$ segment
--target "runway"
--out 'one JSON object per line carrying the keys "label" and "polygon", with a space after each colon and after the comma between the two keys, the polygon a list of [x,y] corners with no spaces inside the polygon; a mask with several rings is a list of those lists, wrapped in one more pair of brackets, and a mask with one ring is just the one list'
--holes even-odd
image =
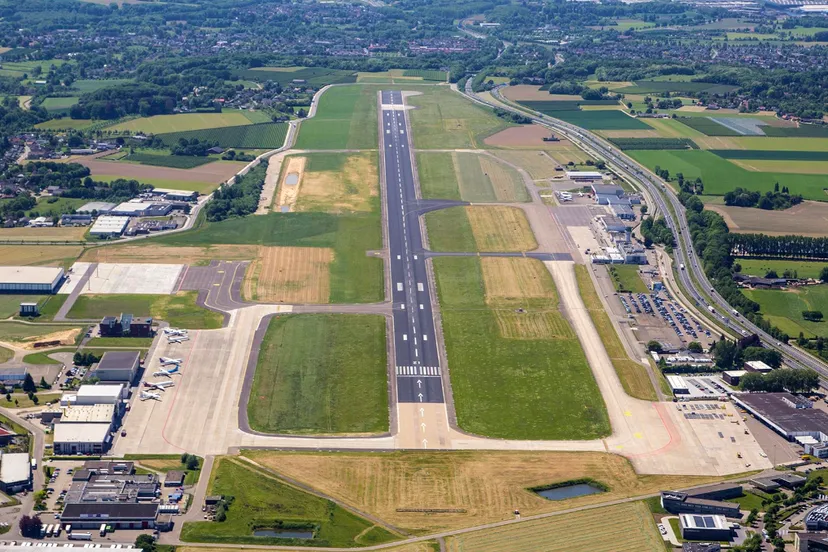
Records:
{"label": "runway", "polygon": [[425,260],[419,216],[420,206],[417,198],[406,112],[403,108],[403,97],[401,91],[381,91],[381,121],[380,146],[383,151],[383,175],[387,190],[386,201],[393,309],[394,349],[397,402],[402,403],[444,403],[442,373],[435,335],[435,325]]}

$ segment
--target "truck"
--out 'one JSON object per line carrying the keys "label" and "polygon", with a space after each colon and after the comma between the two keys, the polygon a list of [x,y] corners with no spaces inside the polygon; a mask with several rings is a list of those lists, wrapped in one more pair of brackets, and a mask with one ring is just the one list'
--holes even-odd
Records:
{"label": "truck", "polygon": [[54,529],[54,537],[59,537],[61,533],[62,528],[61,524],[56,524],[55,528]]}
{"label": "truck", "polygon": [[715,313],[716,312],[714,307],[713,306],[709,306],[707,307],[708,309],[711,313]]}
{"label": "truck", "polygon": [[106,525],[105,523],[100,526],[100,536],[102,537],[106,536],[107,531],[106,529]]}
{"label": "truck", "polygon": [[82,540],[91,541],[92,537],[91,533],[87,532],[74,532],[69,534],[67,538],[71,540]]}
{"label": "truck", "polygon": [[680,265],[680,269],[683,270],[685,270],[685,264],[681,263]]}
{"label": "truck", "polygon": [[52,537],[54,532],[54,526],[53,524],[49,524],[47,527],[46,532],[46,537]]}

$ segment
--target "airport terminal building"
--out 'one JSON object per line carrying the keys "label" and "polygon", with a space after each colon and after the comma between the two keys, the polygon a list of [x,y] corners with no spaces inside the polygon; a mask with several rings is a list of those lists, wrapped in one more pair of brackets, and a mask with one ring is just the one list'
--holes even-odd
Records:
{"label": "airport terminal building", "polygon": [[49,267],[5,266],[0,268],[0,293],[13,294],[53,294],[57,292],[64,279],[64,268]]}

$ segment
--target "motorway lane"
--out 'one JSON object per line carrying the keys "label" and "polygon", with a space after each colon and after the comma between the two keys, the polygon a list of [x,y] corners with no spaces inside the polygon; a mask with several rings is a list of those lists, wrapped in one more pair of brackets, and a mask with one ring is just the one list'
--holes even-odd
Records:
{"label": "motorway lane", "polygon": [[390,253],[396,386],[398,403],[443,403],[442,373],[435,335],[435,325],[423,247],[411,153],[411,146],[402,93],[398,91],[381,91],[381,127],[380,146],[383,151],[388,227],[388,244]]}

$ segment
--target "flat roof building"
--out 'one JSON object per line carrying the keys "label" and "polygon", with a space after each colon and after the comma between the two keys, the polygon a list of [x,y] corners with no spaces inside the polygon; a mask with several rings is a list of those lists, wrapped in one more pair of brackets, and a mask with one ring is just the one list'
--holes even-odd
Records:
{"label": "flat roof building", "polygon": [[94,211],[98,215],[107,215],[117,205],[114,203],[93,201],[85,204],[75,211],[80,214],[92,214]]}
{"label": "flat roof building", "polygon": [[738,386],[740,382],[741,377],[748,373],[744,370],[731,370],[727,371],[724,371],[722,378],[725,382],[733,386]]}
{"label": "flat roof building", "polygon": [[688,540],[703,540],[728,541],[732,539],[733,533],[733,525],[720,515],[708,515],[680,514],[679,516],[682,538]]}
{"label": "flat roof building", "polygon": [[118,405],[125,397],[125,387],[121,384],[98,384],[96,385],[81,385],[75,394],[76,398],[75,402],[79,405],[110,404]]}
{"label": "flat roof building", "polygon": [[12,493],[31,489],[32,484],[31,465],[30,459],[28,453],[2,453],[0,456],[0,490],[6,493]]}
{"label": "flat roof building", "polygon": [[806,515],[804,520],[807,531],[821,531],[828,530],[828,504],[823,504],[814,508]]}
{"label": "flat roof building", "polygon": [[53,448],[56,455],[92,454],[103,454],[107,449],[111,441],[109,424],[95,423],[59,423],[54,426],[54,435]]}
{"label": "flat roof building", "polygon": [[[620,186],[609,184],[610,185],[593,184],[591,187],[594,194],[597,195],[610,195],[620,197],[624,194],[624,190]],[[594,174],[600,174],[599,172]]]}
{"label": "flat roof building", "polygon": [[89,231],[91,235],[99,237],[110,237],[122,235],[129,222],[129,217],[121,216],[110,216],[99,216]]}
{"label": "flat roof building", "polygon": [[154,528],[158,512],[158,504],[148,503],[74,503],[66,505],[61,515],[61,523],[72,525],[72,529],[97,529],[103,524],[110,525],[117,529],[149,529]]}
{"label": "flat roof building", "polygon": [[690,393],[689,386],[684,378],[680,376],[674,375],[667,375],[667,380],[671,388],[672,392],[676,395],[685,395]]}
{"label": "flat roof building", "polygon": [[64,280],[64,268],[54,267],[2,266],[0,270],[0,293],[12,293],[17,294],[28,293],[55,294]]}
{"label": "flat roof building", "polygon": [[755,417],[787,439],[793,441],[803,437],[811,437],[820,443],[828,441],[828,413],[818,409],[814,409],[811,402],[788,393],[747,393],[733,395],[734,402],[752,413]]}
{"label": "flat roof building", "polygon": [[571,180],[578,181],[586,181],[603,180],[603,173],[596,171],[565,171],[566,178]]}
{"label": "flat roof building", "polygon": [[64,407],[60,420],[60,424],[71,423],[98,423],[112,425],[115,418],[116,408],[115,404],[94,404],[92,405],[72,405]]}
{"label": "flat roof building", "polygon": [[748,361],[744,363],[745,370],[749,372],[753,372],[766,373],[770,372],[774,369],[762,361]]}
{"label": "flat roof building", "polygon": [[167,203],[158,203],[135,201],[129,201],[120,204],[111,210],[112,215],[132,217],[151,216],[165,216],[172,210],[173,206]]}
{"label": "flat roof building", "polygon": [[175,470],[167,472],[164,483],[164,487],[179,487],[183,486],[185,477],[186,475],[184,471]]}
{"label": "flat roof building", "polygon": [[694,514],[721,515],[729,517],[740,517],[740,504],[728,502],[715,499],[737,496],[741,495],[741,486],[737,486],[739,495],[732,495],[735,491],[724,488],[720,491],[710,490],[701,492],[698,496],[689,494],[688,492],[666,491],[661,491],[661,504],[664,509],[673,514],[687,513]]}
{"label": "flat roof building", "polygon": [[134,380],[138,372],[140,361],[140,353],[132,351],[107,351],[103,356],[94,371],[94,376],[104,382],[121,382],[129,384]]}

